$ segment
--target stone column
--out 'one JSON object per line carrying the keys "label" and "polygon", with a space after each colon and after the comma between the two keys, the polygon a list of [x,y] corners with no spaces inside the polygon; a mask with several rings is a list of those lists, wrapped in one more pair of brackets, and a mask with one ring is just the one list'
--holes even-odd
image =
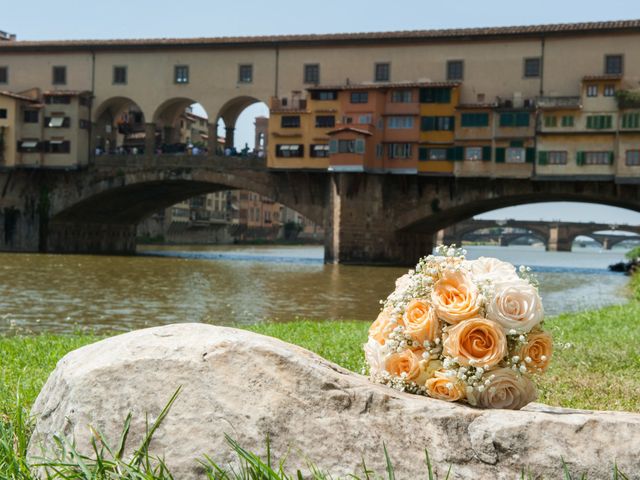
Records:
{"label": "stone column", "polygon": [[226,127],[225,130],[225,150],[228,146],[228,148],[233,148],[234,146],[234,138],[235,128],[233,127]]}
{"label": "stone column", "polygon": [[218,127],[217,123],[208,123],[207,129],[208,133],[208,139],[207,143],[208,153],[209,156],[217,155],[218,141],[217,133]]}
{"label": "stone column", "polygon": [[155,155],[156,143],[156,123],[145,123],[145,156],[151,156]]}
{"label": "stone column", "polygon": [[547,250],[552,251],[571,251],[572,248],[573,238],[569,236],[568,228],[561,225],[551,225],[549,229],[549,236],[547,244]]}

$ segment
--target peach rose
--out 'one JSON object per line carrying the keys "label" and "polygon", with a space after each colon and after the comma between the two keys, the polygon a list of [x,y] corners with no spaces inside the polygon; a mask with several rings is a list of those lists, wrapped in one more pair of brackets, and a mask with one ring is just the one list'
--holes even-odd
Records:
{"label": "peach rose", "polygon": [[527,343],[522,346],[518,353],[521,359],[529,370],[535,373],[541,373],[547,370],[552,356],[553,344],[551,335],[543,331],[529,333]]}
{"label": "peach rose", "polygon": [[477,393],[477,398],[478,406],[483,408],[510,409],[518,410],[536,399],[537,395],[536,389],[532,381],[527,377],[519,374],[509,368],[501,368],[489,372],[493,377],[488,386],[481,392]]}
{"label": "peach rose", "polygon": [[432,378],[428,379],[425,386],[428,394],[430,397],[451,402],[459,400],[465,397],[465,388],[458,379],[454,377],[452,378],[448,377],[444,371],[437,371]]}
{"label": "peach rose", "polygon": [[434,309],[429,304],[417,299],[413,299],[407,306],[403,317],[405,329],[405,333],[409,334],[422,348],[425,341],[433,341],[440,335],[440,322],[435,313]]}
{"label": "peach rose", "polygon": [[392,331],[399,325],[403,325],[402,318],[393,316],[390,310],[386,309],[381,311],[377,318],[370,327],[369,332],[369,337],[377,341],[379,344],[384,345]]}
{"label": "peach rose", "polygon": [[525,280],[519,279],[515,281],[505,282],[497,284],[493,295],[487,306],[487,317],[497,322],[507,331],[514,330],[520,333],[524,333],[528,332],[542,321],[544,314],[541,300],[536,287],[535,287]]}
{"label": "peach rose", "polygon": [[399,353],[395,353],[388,356],[385,362],[385,370],[390,374],[397,377],[402,377],[409,381],[412,381],[423,386],[428,377],[427,370],[428,362],[421,357],[425,350],[405,350]]}
{"label": "peach rose", "polygon": [[474,317],[478,312],[480,308],[478,290],[471,280],[469,276],[462,271],[447,270],[443,275],[435,284],[432,291],[431,300],[438,316],[443,320],[450,324],[456,324],[464,320]]}
{"label": "peach rose", "polygon": [[443,343],[443,355],[453,358],[457,358],[459,364],[466,366],[472,365],[476,367],[489,368],[498,364],[508,352],[507,340],[504,331],[497,323],[487,319],[476,317],[459,323],[448,330],[447,335]]}

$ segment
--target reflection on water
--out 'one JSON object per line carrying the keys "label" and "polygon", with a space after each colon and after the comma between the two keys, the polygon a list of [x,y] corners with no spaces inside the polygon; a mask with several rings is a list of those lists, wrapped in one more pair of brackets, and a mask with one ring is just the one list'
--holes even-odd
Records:
{"label": "reflection on water", "polygon": [[[0,254],[0,332],[7,332],[13,326],[35,331],[65,332],[81,327],[88,327],[97,331],[124,330],[176,322],[207,322],[225,325],[237,323],[246,324],[270,320],[283,321],[297,318],[373,320],[379,308],[378,301],[393,289],[395,278],[404,273],[405,268],[328,265],[322,264],[322,247],[154,247],[143,249],[144,255],[130,257],[24,254]],[[606,272],[606,266],[622,259],[624,251],[602,252],[590,250],[568,253],[554,253],[530,247],[469,247],[469,258],[488,255],[533,266],[538,273],[545,307],[550,314],[622,302],[626,276]]]}

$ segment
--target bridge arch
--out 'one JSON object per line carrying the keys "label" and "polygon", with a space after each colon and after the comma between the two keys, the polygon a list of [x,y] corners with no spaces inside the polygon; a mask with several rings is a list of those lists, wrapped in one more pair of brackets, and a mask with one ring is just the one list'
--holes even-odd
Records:
{"label": "bridge arch", "polygon": [[235,132],[238,119],[243,112],[249,107],[253,105],[262,103],[268,105],[267,100],[252,96],[242,95],[233,98],[224,103],[218,112],[215,124],[222,122],[224,127],[225,146],[232,148],[235,146]]}
{"label": "bridge arch", "polygon": [[139,104],[129,97],[117,96],[106,99],[98,105],[93,114],[94,121],[93,142],[94,147],[105,153],[115,153],[123,149],[143,149],[145,142],[147,116]]}
{"label": "bridge arch", "polygon": [[[189,107],[196,105],[204,110],[201,104],[191,97],[175,97],[166,100],[156,107],[152,119],[155,128],[158,133],[158,142],[162,145],[186,143],[192,143],[191,131],[186,131],[190,124],[198,128],[192,129],[200,131],[206,140],[213,129],[210,127],[209,114],[205,109],[203,118],[198,114],[189,111]],[[186,115],[190,115],[189,119]]]}

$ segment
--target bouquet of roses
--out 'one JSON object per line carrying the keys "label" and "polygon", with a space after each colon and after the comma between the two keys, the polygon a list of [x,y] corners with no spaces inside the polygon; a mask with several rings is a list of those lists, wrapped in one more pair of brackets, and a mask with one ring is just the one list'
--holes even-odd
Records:
{"label": "bouquet of roses", "polygon": [[529,268],[521,267],[517,270],[513,265],[493,258],[465,259],[463,250],[447,247],[438,247],[438,255],[430,255],[420,260],[416,268],[396,281],[396,288],[383,303],[382,311],[370,328],[365,353],[372,380],[399,390],[449,401],[461,401],[484,408],[520,409],[538,396],[532,378],[548,369],[552,351],[552,338],[542,327],[544,313],[537,287]]}

